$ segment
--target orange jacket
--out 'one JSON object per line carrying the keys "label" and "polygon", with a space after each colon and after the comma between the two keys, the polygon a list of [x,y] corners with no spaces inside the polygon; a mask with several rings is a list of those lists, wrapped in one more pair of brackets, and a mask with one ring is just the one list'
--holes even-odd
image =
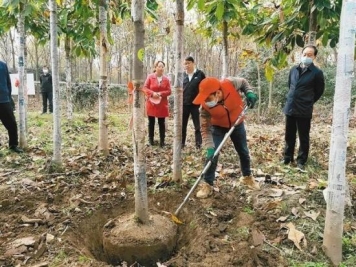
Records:
{"label": "orange jacket", "polygon": [[244,108],[244,104],[240,94],[237,90],[233,85],[231,81],[226,79],[221,82],[221,91],[222,89],[224,99],[215,106],[211,108],[207,107],[205,103],[202,104],[202,108],[210,114],[210,121],[211,125],[219,126],[227,128],[231,128],[234,124]]}

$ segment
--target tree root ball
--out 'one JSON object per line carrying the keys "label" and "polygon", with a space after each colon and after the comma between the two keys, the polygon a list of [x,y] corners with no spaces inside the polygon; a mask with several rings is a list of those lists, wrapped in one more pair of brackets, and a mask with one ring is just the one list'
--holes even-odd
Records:
{"label": "tree root ball", "polygon": [[135,219],[134,215],[127,215],[123,217],[119,217],[108,223],[104,226],[103,237],[103,248],[108,262],[112,264],[116,265],[125,260],[130,265],[136,262],[145,266],[156,266],[156,262],[169,259],[176,244],[177,236],[177,225],[167,217],[164,217],[160,215],[151,215],[148,224],[143,224],[138,222]]}

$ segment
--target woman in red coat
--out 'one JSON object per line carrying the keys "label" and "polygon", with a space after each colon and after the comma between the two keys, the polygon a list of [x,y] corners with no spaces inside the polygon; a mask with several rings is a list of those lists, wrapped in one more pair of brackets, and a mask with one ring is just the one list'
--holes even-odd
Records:
{"label": "woman in red coat", "polygon": [[163,74],[164,73],[165,63],[162,61],[158,61],[154,64],[155,69],[154,73],[150,74],[147,78],[144,85],[144,89],[147,96],[146,105],[147,114],[148,118],[148,123],[149,141],[150,145],[154,145],[154,134],[155,118],[157,118],[159,127],[160,139],[160,145],[162,148],[165,144],[165,118],[169,116],[168,101],[168,97],[171,93],[171,86],[168,77]]}

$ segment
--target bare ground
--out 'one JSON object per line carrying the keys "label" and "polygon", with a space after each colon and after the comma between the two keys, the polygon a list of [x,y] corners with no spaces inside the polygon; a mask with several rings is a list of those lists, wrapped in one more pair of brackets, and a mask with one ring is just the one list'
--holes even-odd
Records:
{"label": "bare ground", "polygon": [[[63,170],[48,173],[51,154],[47,147],[52,137],[45,134],[50,127],[50,114],[43,117],[31,114],[33,122],[29,132],[29,147],[23,155],[12,154],[3,148],[0,164],[0,266],[112,266],[103,251],[102,240],[103,227],[110,219],[134,213],[134,193],[132,149],[130,143],[130,133],[126,128],[129,117],[111,120],[110,155],[105,157],[96,152],[96,120],[86,114],[75,123],[64,123]],[[312,133],[312,146],[307,173],[298,172],[293,166],[284,166],[280,164],[283,141],[283,123],[266,120],[259,124],[247,121],[248,133],[254,173],[262,189],[253,193],[239,185],[239,162],[229,142],[223,150],[219,162],[217,182],[211,199],[199,200],[193,194],[178,216],[183,223],[178,226],[177,244],[173,254],[167,259],[157,259],[157,266],[252,266],[296,266],[295,262],[328,262],[322,252],[322,239],[325,211],[325,205],[322,194],[327,178],[330,119],[320,116],[315,123]],[[159,214],[167,216],[177,208],[202,170],[205,152],[197,150],[188,144],[183,153],[183,183],[177,184],[170,182],[172,158],[172,147],[147,147],[147,181],[150,214]],[[351,184],[351,197],[355,197],[353,184],[356,168],[354,147],[349,147],[347,176]],[[355,211],[350,207],[346,212],[345,223],[345,234],[354,234],[356,226],[353,220]],[[305,237],[295,241],[287,237],[294,225]],[[172,143],[173,127],[168,130],[168,144]],[[3,130],[0,136],[1,143],[6,143],[7,138]],[[351,123],[350,136],[354,136],[355,131]],[[124,261],[115,266],[128,266]],[[131,266],[141,266],[139,262]],[[345,253],[345,260],[350,256]]]}

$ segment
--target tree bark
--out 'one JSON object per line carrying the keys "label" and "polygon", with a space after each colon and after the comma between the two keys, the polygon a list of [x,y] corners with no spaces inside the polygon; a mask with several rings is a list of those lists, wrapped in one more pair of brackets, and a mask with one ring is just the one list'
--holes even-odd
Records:
{"label": "tree bark", "polygon": [[228,23],[225,21],[223,21],[223,54],[222,71],[222,78],[224,78],[228,76],[228,74],[227,72],[229,68],[228,65],[228,28]]}
{"label": "tree bark", "polygon": [[147,187],[146,170],[146,162],[144,149],[145,147],[145,135],[146,131],[145,126],[145,103],[144,94],[141,89],[143,88],[144,77],[143,73],[144,69],[143,63],[144,57],[144,37],[145,33],[144,24],[144,15],[143,11],[145,0],[133,0],[131,10],[132,20],[134,24],[134,38],[133,71],[133,83],[134,87],[133,100],[133,131],[134,165],[135,187],[135,217],[142,223],[148,223],[149,219],[148,210]]}
{"label": "tree bark", "polygon": [[18,20],[19,42],[18,70],[19,80],[20,81],[18,89],[18,99],[19,121],[19,146],[23,148],[27,147],[26,128],[26,90],[25,67],[25,29],[24,4],[20,2],[19,7],[20,7]]}
{"label": "tree bark", "polygon": [[67,114],[67,119],[72,121],[73,117],[73,110],[72,91],[72,65],[71,46],[71,39],[67,36],[66,35],[65,44],[65,59],[66,71],[65,69],[66,75],[66,94]]}
{"label": "tree bark", "polygon": [[61,154],[61,136],[60,105],[60,99],[59,76],[58,48],[57,46],[58,42],[57,29],[57,5],[55,0],[49,0],[50,18],[50,34],[51,32],[50,45],[51,56],[52,72],[53,96],[53,144],[53,157],[52,162],[59,167],[62,163]]}
{"label": "tree bark", "polygon": [[100,44],[100,70],[99,93],[99,150],[105,155],[109,154],[108,138],[108,134],[107,109],[107,55],[109,47],[109,43],[107,37],[107,16],[108,0],[100,0],[99,5],[99,14]]}
{"label": "tree bark", "polygon": [[310,45],[315,45],[316,43],[317,25],[317,12],[318,12],[317,8],[314,8],[313,10],[315,0],[310,0],[309,5],[310,3],[310,8],[309,27],[309,32],[307,38],[307,44]]}
{"label": "tree bark", "polygon": [[174,123],[173,162],[173,181],[180,182],[182,178],[182,168],[181,155],[182,133],[182,125],[183,103],[183,74],[182,63],[183,45],[184,17],[184,0],[176,0],[176,30],[174,44],[175,42],[175,57],[176,61],[175,68],[174,96]]}
{"label": "tree bark", "polygon": [[326,254],[336,267],[342,262],[342,243],[343,225],[344,209],[348,186],[345,175],[347,144],[347,139],[349,123],[351,95],[351,87],[354,76],[354,59],[355,35],[354,30],[356,27],[356,0],[344,0],[341,13],[339,43],[339,48],[335,89],[333,113],[333,119],[329,160],[328,186],[324,191],[327,207],[325,222],[323,246]]}

